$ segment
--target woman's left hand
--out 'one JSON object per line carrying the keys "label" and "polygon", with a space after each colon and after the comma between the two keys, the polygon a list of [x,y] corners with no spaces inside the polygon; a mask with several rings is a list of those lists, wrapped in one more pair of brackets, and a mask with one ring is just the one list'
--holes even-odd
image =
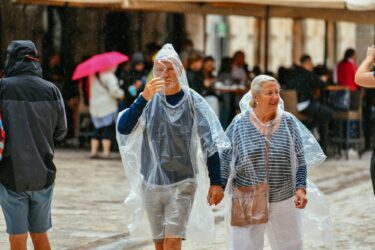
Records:
{"label": "woman's left hand", "polygon": [[306,196],[306,192],[305,189],[300,188],[296,190],[295,204],[296,208],[302,209],[305,208],[306,205],[308,200],[307,200]]}

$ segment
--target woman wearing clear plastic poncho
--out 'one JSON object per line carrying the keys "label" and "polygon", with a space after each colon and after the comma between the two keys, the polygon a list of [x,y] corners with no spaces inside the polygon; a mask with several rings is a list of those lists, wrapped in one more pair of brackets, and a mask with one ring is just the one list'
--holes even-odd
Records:
{"label": "woman wearing clear plastic poncho", "polygon": [[[145,236],[145,231],[150,227],[156,249],[181,249],[182,239],[187,238],[207,242],[213,239],[215,235],[213,214],[209,206],[218,204],[223,197],[223,191],[221,186],[219,153],[230,144],[216,116],[204,99],[189,87],[184,69],[180,60],[172,45],[166,44],[157,54],[154,62],[153,73],[154,78],[146,84],[144,92],[139,96],[131,106],[119,115],[117,127],[117,138],[123,163],[131,190],[125,201],[127,209],[128,228],[132,237]],[[148,220],[143,220],[146,214]]]}
{"label": "woman wearing clear plastic poncho", "polygon": [[[240,102],[241,114],[237,115],[227,129],[226,133],[232,144],[231,148],[223,151],[221,155],[222,179],[226,188],[226,217],[230,230],[230,249],[240,250],[263,249],[264,245],[264,234],[268,237],[272,249],[283,249],[288,250],[303,249],[304,233],[304,228],[309,230],[305,233],[306,239],[312,239],[317,246],[321,244],[331,247],[333,243],[329,219],[328,207],[322,195],[313,183],[306,180],[307,166],[319,165],[326,158],[318,143],[308,130],[291,114],[284,111],[282,101],[279,96],[280,85],[275,78],[261,74],[252,80],[251,91],[244,96]],[[310,201],[307,206],[307,195]]]}

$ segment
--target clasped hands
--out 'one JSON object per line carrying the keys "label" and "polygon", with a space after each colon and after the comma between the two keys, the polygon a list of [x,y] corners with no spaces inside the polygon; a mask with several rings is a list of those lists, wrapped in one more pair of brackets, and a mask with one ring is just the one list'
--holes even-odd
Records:
{"label": "clasped hands", "polygon": [[220,203],[224,196],[223,188],[219,185],[211,185],[208,192],[207,199],[209,205],[216,205]]}

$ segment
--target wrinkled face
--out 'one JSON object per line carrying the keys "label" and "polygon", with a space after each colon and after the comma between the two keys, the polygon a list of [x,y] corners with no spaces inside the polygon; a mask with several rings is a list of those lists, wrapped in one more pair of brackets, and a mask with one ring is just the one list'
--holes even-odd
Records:
{"label": "wrinkled face", "polygon": [[263,110],[267,113],[272,113],[277,111],[278,106],[280,97],[279,94],[279,84],[273,81],[267,81],[267,82],[263,84],[262,88],[259,94],[255,95],[254,96],[256,104],[256,107],[258,107]]}
{"label": "wrinkled face", "polygon": [[153,77],[159,77],[163,79],[165,81],[166,87],[171,86],[178,82],[178,75],[177,75],[172,63],[169,61],[155,61],[155,70],[154,72],[155,76]]}

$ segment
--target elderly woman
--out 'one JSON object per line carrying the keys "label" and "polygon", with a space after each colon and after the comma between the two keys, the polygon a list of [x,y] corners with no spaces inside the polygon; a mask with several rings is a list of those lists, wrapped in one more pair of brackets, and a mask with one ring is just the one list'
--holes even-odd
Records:
{"label": "elderly woman", "polygon": [[252,81],[251,90],[241,101],[242,107],[245,99],[247,104],[242,109],[242,113],[236,116],[226,131],[227,135],[232,143],[232,148],[221,153],[222,178],[229,194],[232,194],[231,205],[231,214],[232,248],[236,250],[263,249],[264,243],[264,234],[266,233],[270,242],[272,249],[286,249],[290,250],[303,248],[302,218],[300,211],[307,205],[306,190],[306,179],[307,165],[305,159],[301,134],[295,117],[283,110],[279,104],[280,98],[279,94],[280,88],[279,83],[272,77],[264,75],[259,75]]}

